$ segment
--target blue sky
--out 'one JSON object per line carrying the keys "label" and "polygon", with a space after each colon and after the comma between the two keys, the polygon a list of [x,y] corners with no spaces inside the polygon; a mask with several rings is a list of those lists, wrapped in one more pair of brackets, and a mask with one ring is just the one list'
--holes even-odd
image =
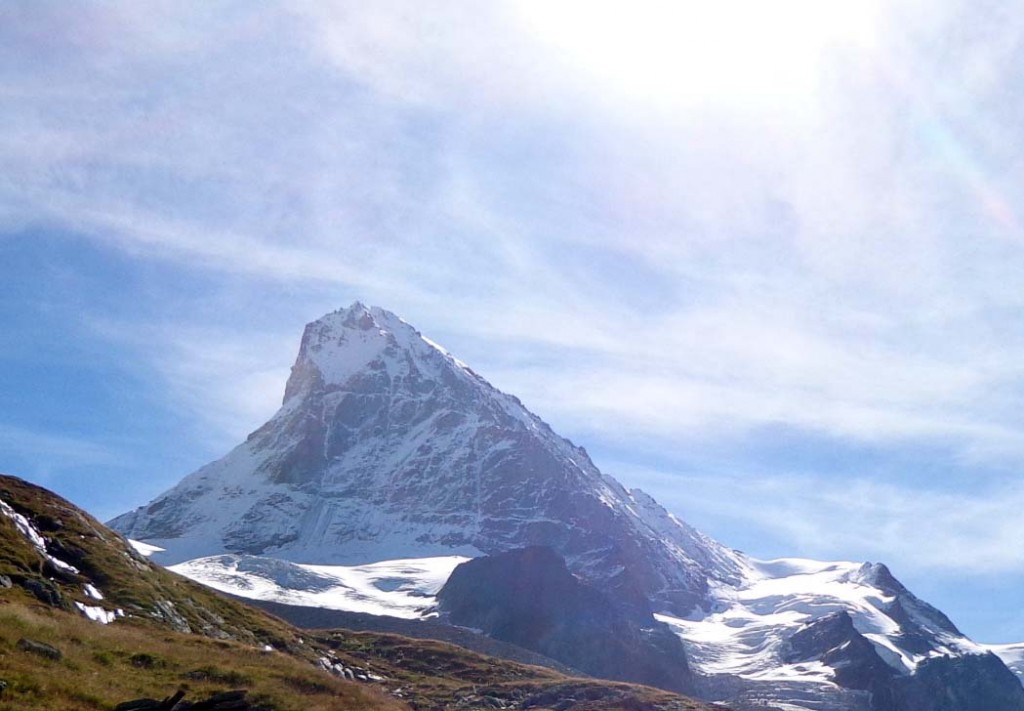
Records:
{"label": "blue sky", "polygon": [[0,325],[0,468],[50,486],[104,518],[138,505],[238,442],[274,412],[304,323],[356,299],[394,310],[589,450],[599,465],[726,543],[761,557],[786,555],[879,560],[981,641],[1024,641],[1024,500],[1022,408],[1024,404],[1024,232],[1017,202],[1024,182],[1022,57],[1024,21],[999,2],[806,0],[695,2],[564,2],[423,3],[385,0],[373,3],[5,3],[0,12]]}

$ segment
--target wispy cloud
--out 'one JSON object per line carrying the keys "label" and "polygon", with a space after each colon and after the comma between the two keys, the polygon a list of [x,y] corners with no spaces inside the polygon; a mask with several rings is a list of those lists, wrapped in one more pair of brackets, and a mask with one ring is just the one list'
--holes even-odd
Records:
{"label": "wispy cloud", "polygon": [[[933,491],[893,481],[880,481],[855,476],[835,477],[826,472],[816,475],[766,475],[755,471],[688,476],[685,488],[665,497],[674,509],[693,512],[717,528],[756,529],[771,540],[771,547],[780,554],[830,559],[846,557],[856,560],[884,560],[896,568],[913,573],[942,571],[981,574],[1024,569],[1024,552],[1018,544],[1024,534],[1024,523],[1017,514],[1024,505],[1024,487],[1018,482],[1005,482],[995,491]],[[642,486],[670,491],[679,476],[661,471],[613,464],[621,475]]]}
{"label": "wispy cloud", "polygon": [[[822,52],[813,90],[791,106],[667,104],[600,80],[535,31],[516,3],[435,6],[428,14],[416,2],[344,2],[230,7],[175,3],[92,7],[9,5],[0,12],[0,120],[0,230],[46,225],[143,260],[161,261],[247,284],[246,297],[183,313],[179,302],[131,323],[95,318],[97,329],[140,355],[164,387],[163,397],[228,440],[273,410],[297,344],[299,323],[356,296],[393,309],[572,434],[669,451],[782,426],[867,446],[943,442],[959,466],[1004,469],[1024,451],[1020,418],[1024,348],[1022,223],[1013,199],[1024,175],[1018,116],[1023,106],[1014,59],[1024,28],[996,5],[907,0],[885,5],[872,46]],[[889,485],[864,477],[875,513],[857,517],[896,533],[879,538],[879,547],[919,541],[923,566],[943,548],[908,528],[933,507],[967,537],[987,511],[999,523],[979,535],[991,550],[978,565],[1021,568],[1019,557],[997,550],[1015,530],[1010,504],[979,485],[966,494],[963,517],[954,516],[954,498],[919,482]],[[801,511],[852,506],[849,488],[837,484],[828,502],[785,495]],[[245,328],[257,312],[288,307],[298,314],[286,325]],[[801,519],[807,529],[827,527],[824,515],[798,516],[758,520],[766,528]],[[857,538],[864,528],[845,516],[834,547]],[[780,478],[787,493],[821,483]],[[915,504],[892,509],[912,491]]]}
{"label": "wispy cloud", "polygon": [[[35,475],[45,477],[55,470],[67,467],[95,467],[114,464],[123,465],[128,457],[124,452],[86,438],[70,436],[64,433],[0,423],[0,450],[8,457],[31,462]],[[12,467],[12,462],[8,461],[5,466]],[[16,471],[4,471],[13,475]]]}

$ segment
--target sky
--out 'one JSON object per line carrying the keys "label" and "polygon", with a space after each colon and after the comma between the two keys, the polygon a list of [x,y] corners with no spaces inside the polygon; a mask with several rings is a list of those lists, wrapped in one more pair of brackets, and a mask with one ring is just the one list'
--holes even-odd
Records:
{"label": "sky", "polygon": [[597,465],[723,542],[761,558],[792,556],[885,562],[915,593],[946,611],[964,632],[983,642],[1024,641],[1024,225],[1019,201],[1024,183],[1024,15],[991,0],[718,0],[419,2],[14,2],[0,7],[0,470],[49,486],[104,519],[146,502],[196,468],[222,455],[274,414],[305,323],[358,300],[394,311],[590,452]]}

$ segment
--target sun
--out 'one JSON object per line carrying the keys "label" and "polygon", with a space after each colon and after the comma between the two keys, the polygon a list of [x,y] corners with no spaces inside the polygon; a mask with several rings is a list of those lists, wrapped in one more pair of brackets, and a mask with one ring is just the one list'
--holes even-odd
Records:
{"label": "sun", "polygon": [[520,0],[516,8],[537,38],[552,48],[562,60],[617,92],[672,106],[716,102],[739,103],[780,103],[804,100],[814,91],[827,51],[847,49],[863,50],[871,47],[877,38],[877,0],[566,0]]}

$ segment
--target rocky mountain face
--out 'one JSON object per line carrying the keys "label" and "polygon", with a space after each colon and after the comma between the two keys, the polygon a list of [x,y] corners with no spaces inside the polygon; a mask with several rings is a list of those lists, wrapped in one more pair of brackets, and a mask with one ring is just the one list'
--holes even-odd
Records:
{"label": "rocky mountain face", "polygon": [[[1014,684],[1013,674],[992,653],[986,653],[954,657],[947,655],[929,657],[919,664],[912,674],[901,674],[886,662],[871,641],[857,630],[848,612],[840,611],[814,621],[789,637],[786,662],[819,661],[834,670],[834,680],[841,688],[868,691],[872,711],[938,711],[942,709],[980,708],[1009,711],[1020,708],[1022,696]],[[924,640],[918,636],[917,643],[923,651]]]}
{"label": "rocky mountain face", "polygon": [[390,312],[357,304],[307,325],[279,413],[227,456],[195,472],[151,504],[112,520],[111,526],[132,538],[150,541],[168,550],[160,562],[172,563],[222,552],[268,555],[306,563],[353,563],[464,552],[470,555],[490,554],[528,545],[548,545],[565,558],[573,572],[623,598],[657,599],[659,607],[682,615],[706,603],[709,580],[738,580],[744,564],[735,554],[678,521],[641,491],[628,491],[594,467],[585,450],[558,436],[515,398],[499,391]]}
{"label": "rocky mountain face", "polygon": [[1005,644],[987,645],[987,649],[998,656],[1006,665],[1013,672],[1024,682],[1024,643],[1017,643],[1015,644]]}
{"label": "rocky mountain face", "polygon": [[533,650],[597,677],[635,682],[686,693],[693,693],[693,682],[682,643],[666,624],[657,622],[649,610],[642,610],[635,604],[625,606],[601,592],[582,583],[568,571],[562,558],[548,547],[531,547],[470,560],[457,567],[437,596],[442,620],[458,626],[477,629],[494,638]]}
{"label": "rocky mountain face", "polygon": [[[239,581],[238,556],[276,558],[295,564],[352,565],[436,556],[479,557],[539,545],[555,551],[579,580],[640,614],[651,611],[684,642],[697,688],[704,697],[742,707],[849,711],[1024,709],[1024,689],[1000,661],[964,637],[942,613],[916,598],[881,565],[790,560],[761,562],[728,549],[681,522],[640,490],[628,490],[596,468],[583,449],[560,437],[515,398],[500,391],[392,313],[357,303],[307,325],[279,412],[225,457],[200,469],[154,501],[111,522],[123,534],[165,548],[159,563],[202,562],[177,569],[209,572],[226,563]],[[339,588],[339,600],[356,598]],[[911,701],[907,688],[926,701]]]}

